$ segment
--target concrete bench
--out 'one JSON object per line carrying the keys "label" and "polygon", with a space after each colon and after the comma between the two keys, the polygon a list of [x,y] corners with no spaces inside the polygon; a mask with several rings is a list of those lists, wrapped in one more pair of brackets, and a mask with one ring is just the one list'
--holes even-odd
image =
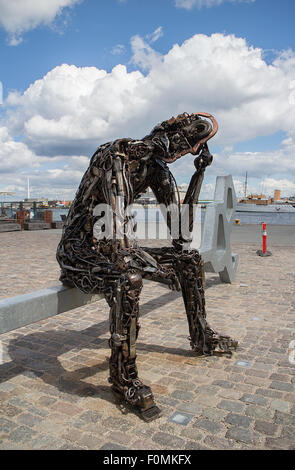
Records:
{"label": "concrete bench", "polygon": [[52,224],[44,222],[40,221],[42,222],[29,222],[24,224],[24,230],[30,231],[35,230],[39,230],[50,229]]}
{"label": "concrete bench", "polygon": [[3,232],[20,231],[21,229],[21,225],[17,223],[13,223],[9,222],[8,223],[2,222],[0,224],[0,233]]}
{"label": "concrete bench", "polygon": [[51,228],[54,229],[62,229],[64,225],[64,222],[60,221],[54,221],[53,223],[52,221]]}
{"label": "concrete bench", "polygon": [[104,298],[104,295],[90,294],[85,294],[75,288],[66,287],[62,285],[58,285],[30,293],[9,298],[0,301],[0,334],[22,327],[27,325],[91,303],[95,302]]}

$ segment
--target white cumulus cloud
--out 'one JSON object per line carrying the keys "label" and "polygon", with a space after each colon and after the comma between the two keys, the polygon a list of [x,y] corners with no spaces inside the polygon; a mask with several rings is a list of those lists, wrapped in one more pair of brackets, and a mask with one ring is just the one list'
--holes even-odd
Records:
{"label": "white cumulus cloud", "polygon": [[0,175],[9,172],[16,172],[21,170],[26,167],[30,167],[35,168],[39,166],[38,158],[36,156],[33,151],[30,150],[26,144],[14,140],[9,133],[8,129],[5,127],[0,127]]}
{"label": "white cumulus cloud", "polygon": [[200,9],[203,7],[207,7],[207,8],[215,6],[218,6],[225,2],[238,3],[252,3],[256,1],[254,0],[175,0],[175,6],[179,8],[183,8],[189,10],[193,8],[194,7],[196,7]]}
{"label": "white cumulus cloud", "polygon": [[125,53],[126,51],[125,46],[122,44],[116,44],[111,50],[111,54],[116,55],[120,55]]}
{"label": "white cumulus cloud", "polygon": [[262,135],[268,135],[281,130],[293,135],[293,124],[295,116],[295,106],[291,104],[289,84],[295,75],[295,55],[292,51],[282,54],[271,65],[265,62],[262,50],[248,45],[245,40],[232,35],[214,34],[193,36],[181,45],[175,44],[166,55],[159,54],[139,36],[132,37],[133,64],[149,72],[145,74],[138,70],[129,73],[125,65],[117,65],[110,73],[93,67],[80,67],[64,64],[55,68],[34,83],[22,94],[10,93],[5,103],[8,114],[7,124],[14,134],[23,134],[26,143],[38,151],[46,145],[49,153],[57,144],[65,148],[74,144],[91,146],[94,142],[101,143],[105,140],[127,134],[136,137],[146,134],[154,124],[175,114],[185,111],[190,112],[205,111],[213,113],[219,122],[220,130],[215,141],[223,145],[229,145]]}
{"label": "white cumulus cloud", "polygon": [[163,27],[161,26],[159,26],[155,31],[150,34],[146,35],[146,39],[151,43],[155,42],[161,37],[164,35],[163,31]]}
{"label": "white cumulus cloud", "polygon": [[18,45],[22,40],[22,34],[28,30],[36,28],[38,25],[43,24],[48,25],[60,14],[65,7],[70,7],[82,0],[0,0],[0,25],[9,33],[11,45]]}
{"label": "white cumulus cloud", "polygon": [[[211,176],[230,173],[239,178],[247,171],[262,178],[274,178],[283,181],[295,177],[294,156],[295,146],[295,133],[294,129],[295,107],[292,97],[295,72],[295,53],[291,50],[283,52],[271,63],[265,62],[263,50],[247,44],[245,39],[218,33],[210,36],[196,35],[181,44],[175,44],[165,55],[161,55],[139,36],[134,36],[131,40],[133,67],[138,69],[130,72],[125,65],[119,64],[109,72],[93,67],[80,67],[64,64],[51,70],[42,78],[36,81],[23,93],[14,92],[9,94],[4,104],[6,116],[1,125],[8,129],[10,136],[23,135],[23,142],[15,142],[24,146],[38,159],[64,155],[64,162],[57,167],[63,169],[67,157],[71,161],[72,155],[90,156],[97,146],[107,141],[122,137],[139,138],[147,134],[156,123],[182,112],[209,112],[216,116],[220,129],[213,142],[222,148],[208,172]],[[235,143],[273,134],[281,130],[287,135],[279,149],[266,152],[235,152],[234,147]],[[193,168],[192,158],[188,156],[175,163],[175,173],[180,183],[189,177]]]}

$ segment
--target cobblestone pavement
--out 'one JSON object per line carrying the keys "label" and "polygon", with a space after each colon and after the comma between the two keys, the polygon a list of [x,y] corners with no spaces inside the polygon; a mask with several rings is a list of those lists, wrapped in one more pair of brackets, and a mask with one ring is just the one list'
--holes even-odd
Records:
{"label": "cobblestone pavement", "polygon": [[[231,285],[221,284],[217,275],[207,275],[206,299],[208,320],[213,328],[239,340],[239,349],[231,359],[220,357],[194,357],[189,348],[187,324],[181,294],[168,291],[165,287],[152,283],[145,284],[141,299],[141,326],[137,349],[140,376],[146,384],[151,386],[157,403],[163,410],[162,418],[147,424],[129,410],[123,409],[117,404],[108,384],[108,309],[104,300],[2,335],[3,360],[0,366],[0,449],[295,449],[295,366],[288,360],[288,348],[290,341],[295,339],[294,257],[295,247],[272,247],[273,257],[259,258],[253,245],[235,244],[234,251],[240,253],[240,264],[236,282]],[[52,231],[44,232],[0,233],[1,279],[1,299],[57,284],[59,271],[55,258],[55,249],[61,234]]]}

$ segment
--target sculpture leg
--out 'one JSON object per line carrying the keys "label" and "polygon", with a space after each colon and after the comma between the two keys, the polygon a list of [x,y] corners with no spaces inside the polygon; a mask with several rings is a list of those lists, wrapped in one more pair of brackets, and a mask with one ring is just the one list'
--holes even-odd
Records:
{"label": "sculpture leg", "polygon": [[116,282],[111,294],[106,297],[110,307],[110,329],[111,337],[109,341],[111,350],[110,367],[110,375],[109,380],[115,393],[126,400],[130,404],[135,407],[146,421],[150,421],[156,418],[160,415],[160,410],[155,404],[152,392],[150,387],[146,386],[139,380],[136,363],[136,351],[135,346],[140,326],[138,322],[139,312],[139,297],[142,287],[142,278],[140,274],[133,272],[122,274],[122,275]]}
{"label": "sculpture leg", "polygon": [[193,350],[197,353],[211,355],[215,353],[224,354],[232,354],[232,350],[235,350],[238,343],[227,336],[220,336],[211,329],[206,319],[205,300],[202,277],[202,264],[201,257],[195,249],[191,251],[182,253],[176,255],[175,264],[175,269],[180,282],[188,321],[190,336],[190,343]]}

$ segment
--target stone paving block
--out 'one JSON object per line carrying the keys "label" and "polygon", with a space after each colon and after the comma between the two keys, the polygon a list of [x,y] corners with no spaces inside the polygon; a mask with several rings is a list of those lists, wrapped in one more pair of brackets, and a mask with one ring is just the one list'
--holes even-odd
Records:
{"label": "stone paving block", "polygon": [[295,394],[293,393],[291,394],[285,394],[284,396],[284,400],[288,401],[292,403],[295,403]]}
{"label": "stone paving block", "polygon": [[65,424],[63,423],[59,423],[54,419],[44,419],[44,420],[37,425],[36,424],[35,430],[42,433],[48,433],[52,434],[56,436],[62,434],[65,430]]}
{"label": "stone paving block", "polygon": [[49,407],[57,401],[55,398],[47,396],[43,396],[42,398],[41,396],[37,403],[41,406]]}
{"label": "stone paving block", "polygon": [[261,396],[257,395],[244,394],[241,398],[240,400],[246,403],[253,404],[261,405],[264,406],[268,405],[269,401],[269,400]]}
{"label": "stone paving block", "polygon": [[188,402],[183,402],[176,404],[176,409],[179,411],[186,412],[195,415],[200,415],[202,412],[203,407],[196,403],[192,402],[186,403]]}
{"label": "stone paving block", "polygon": [[240,415],[241,414],[229,413],[225,419],[225,422],[230,423],[228,424],[234,425],[240,427],[248,428],[252,422],[253,420],[250,418],[246,416]]}
{"label": "stone paving block", "polygon": [[248,370],[246,370],[245,373],[246,376],[253,376],[261,378],[267,378],[269,375],[269,371],[260,370],[250,369]]}
{"label": "stone paving block", "polygon": [[265,442],[266,443],[266,447],[273,450],[293,450],[295,449],[295,445],[294,441],[291,441],[287,439],[283,438],[279,438],[275,437],[277,438],[267,438]]}
{"label": "stone paving block", "polygon": [[[87,450],[87,448],[83,447],[80,446],[76,444],[72,444],[68,442],[62,443],[60,441],[59,448],[58,446],[57,450],[64,450],[68,451],[75,450]],[[55,448],[52,449],[55,450]],[[60,445],[61,444],[63,445]]]}
{"label": "stone paving block", "polygon": [[74,441],[75,443],[80,441],[82,437],[82,431],[72,427],[66,427],[60,436],[64,439],[73,443]]}
{"label": "stone paving block", "polygon": [[131,434],[123,433],[120,431],[110,431],[105,435],[105,439],[110,440],[112,440],[119,443],[120,444],[128,446],[134,440],[136,436],[135,436]]}
{"label": "stone paving block", "polygon": [[218,394],[220,397],[232,400],[239,400],[242,395],[242,392],[236,390],[230,389],[222,389],[218,391]]}
{"label": "stone paving block", "polygon": [[245,411],[246,415],[255,418],[267,421],[271,421],[274,415],[274,411],[261,406],[251,405],[247,406],[247,407]]}
{"label": "stone paving block", "polygon": [[227,415],[227,411],[219,409],[215,407],[213,408],[204,408],[203,412],[202,413],[202,417],[208,418],[209,420],[218,421],[222,421],[225,417]]}
{"label": "stone paving block", "polygon": [[152,436],[152,440],[156,442],[159,446],[168,446],[168,448],[180,449],[183,448],[184,442],[184,440],[178,437],[169,434],[164,432],[157,432]]}
{"label": "stone paving block", "polygon": [[275,418],[274,420],[276,424],[289,425],[295,426],[295,416],[285,413],[278,411],[276,411],[275,414]]}
{"label": "stone paving block", "polygon": [[233,388],[233,386],[232,382],[227,381],[223,380],[216,380],[211,384],[214,385],[218,386],[222,388],[229,389]]}
{"label": "stone paving block", "polygon": [[255,393],[259,395],[265,396],[266,397],[275,398],[279,398],[283,397],[283,393],[278,391],[268,389],[264,389],[258,388]]}
{"label": "stone paving block", "polygon": [[1,435],[10,433],[11,431],[17,427],[17,424],[12,421],[5,418],[1,418],[0,416],[0,437],[1,439]]}
{"label": "stone paving block", "polygon": [[194,394],[192,392],[188,392],[181,390],[175,390],[171,395],[172,397],[178,399],[178,400],[189,401],[193,399],[194,398]]}
{"label": "stone paving block", "polygon": [[63,401],[58,401],[51,406],[51,410],[60,412],[69,416],[76,416],[83,411],[82,408],[80,408],[72,404],[67,403]]}
{"label": "stone paving block", "polygon": [[227,400],[223,400],[219,403],[218,407],[226,410],[238,413],[239,412],[244,411],[242,410],[246,407],[245,406],[243,403]]}
{"label": "stone paving block", "polygon": [[100,422],[103,416],[103,413],[97,411],[91,410],[84,412],[80,415],[79,414],[78,419],[85,422],[86,423],[95,423]]}
{"label": "stone paving block", "polygon": [[231,427],[226,433],[226,437],[230,439],[233,439],[239,442],[243,442],[247,444],[254,444],[255,440],[253,436],[253,434],[250,430],[240,427]]}
{"label": "stone paving block", "polygon": [[234,385],[235,390],[250,394],[254,393],[256,386],[244,383],[242,384],[239,383]]}
{"label": "stone paving block", "polygon": [[[99,436],[106,435],[107,433],[107,431],[101,423],[95,423],[91,422],[89,423],[85,423],[85,425],[83,427],[84,430],[88,432],[96,434]],[[79,429],[81,429],[81,427],[75,426]]]}
{"label": "stone paving block", "polygon": [[101,446],[100,449],[101,450],[128,450],[128,448],[120,445],[114,442],[107,442]]}
{"label": "stone paving block", "polygon": [[106,419],[102,421],[102,425],[109,429],[117,429],[123,431],[128,431],[134,425],[128,420],[123,418],[119,418],[114,416],[111,416]]}
{"label": "stone paving block", "polygon": [[222,438],[218,436],[213,436],[209,435],[204,439],[204,443],[211,449],[212,447],[218,450],[225,450],[240,449],[241,447],[240,442],[234,441],[236,440],[230,439]]}
{"label": "stone paving block", "polygon": [[2,403],[0,401],[0,416],[13,417],[18,415],[23,412],[22,411],[21,409],[14,406],[7,404],[9,403],[4,403],[4,399]]}
{"label": "stone paving block", "polygon": [[30,440],[35,436],[37,435],[37,432],[26,426],[19,426],[13,431],[9,434],[8,439],[16,443],[16,444],[26,442]]}
{"label": "stone paving block", "polygon": [[138,439],[132,445],[132,449],[137,450],[155,450],[159,449],[155,442],[150,439],[144,439],[146,440]]}
{"label": "stone paving block", "polygon": [[53,436],[46,434],[39,434],[38,437],[30,441],[30,448],[36,450],[51,450],[56,449],[60,447],[60,440],[57,439]]}
{"label": "stone paving block", "polygon": [[40,416],[34,415],[30,413],[26,413],[19,415],[17,418],[18,423],[20,423],[30,427],[34,427],[34,426],[42,421],[42,419]]}
{"label": "stone paving block", "polygon": [[208,447],[205,446],[198,443],[199,442],[192,441],[188,441],[185,446],[184,449],[187,450],[209,450]]}
{"label": "stone paving block", "polygon": [[[231,382],[235,382],[239,383],[243,382],[244,378],[244,376],[242,374],[235,373],[231,374],[228,378],[228,380]],[[229,388],[231,388],[230,386]]]}
{"label": "stone paving block", "polygon": [[257,377],[250,376],[246,376],[244,380],[245,383],[247,384],[251,384],[257,387],[261,387],[265,386],[265,380]]}
{"label": "stone paving block", "polygon": [[[179,408],[178,407],[179,405],[186,406],[186,405],[189,406],[191,405],[186,403],[181,403],[177,400],[170,397],[163,396],[159,396],[157,399],[157,402],[166,406],[175,407]],[[186,411],[185,409],[182,411]]]}
{"label": "stone paving block", "polygon": [[272,371],[273,367],[273,365],[265,363],[266,362],[255,362],[253,365],[255,369],[265,370],[268,371]]}
{"label": "stone paving block", "polygon": [[195,400],[196,400],[197,403],[202,406],[203,405],[207,407],[212,407],[217,406],[220,400],[220,397],[212,395],[207,395],[204,393],[197,395]]}
{"label": "stone paving block", "polygon": [[294,390],[294,386],[291,384],[283,382],[274,381],[270,384],[270,388],[277,390],[279,390],[289,392],[293,392]]}
{"label": "stone paving block", "polygon": [[292,404],[283,400],[275,399],[270,402],[270,408],[271,408],[278,411],[287,413],[290,412]]}
{"label": "stone paving block", "polygon": [[193,424],[193,426],[204,430],[209,432],[213,434],[218,433],[224,430],[224,426],[216,421],[211,421],[210,419],[204,418],[198,418]]}
{"label": "stone paving block", "polygon": [[295,443],[295,430],[294,426],[283,426],[282,432],[280,437],[288,439],[293,442]]}
{"label": "stone paving block", "polygon": [[[83,447],[85,447],[88,449],[94,449],[92,450],[101,449],[102,442],[104,441],[98,438],[100,437],[95,434],[85,433],[83,433],[78,443]],[[117,438],[112,438],[115,439]]]}
{"label": "stone paving block", "polygon": [[276,434],[278,430],[278,426],[275,425],[275,424],[263,421],[256,420],[255,423],[254,429],[260,433],[272,436]]}
{"label": "stone paving block", "polygon": [[202,440],[204,436],[202,430],[194,427],[193,427],[190,426],[183,429],[181,435],[183,438],[187,438],[198,442]]}
{"label": "stone paving block", "polygon": [[275,381],[285,382],[289,383],[290,381],[290,377],[291,376],[284,374],[272,373],[269,378]]}

